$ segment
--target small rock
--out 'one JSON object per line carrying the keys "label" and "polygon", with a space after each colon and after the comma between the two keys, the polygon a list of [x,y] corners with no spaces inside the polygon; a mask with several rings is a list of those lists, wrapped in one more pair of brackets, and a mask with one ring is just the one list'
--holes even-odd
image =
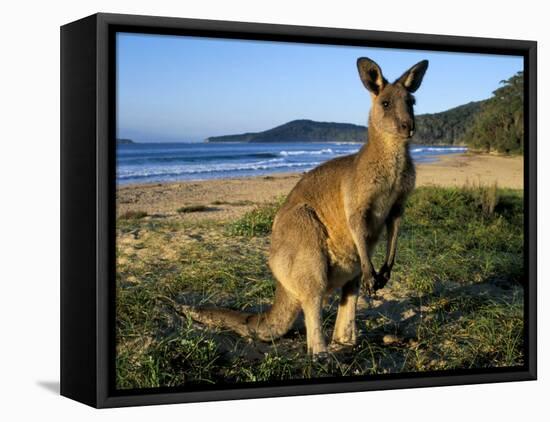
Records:
{"label": "small rock", "polygon": [[415,348],[418,347],[419,343],[417,340],[411,338],[409,341],[409,345],[411,348]]}
{"label": "small rock", "polygon": [[383,342],[383,344],[388,345],[395,344],[400,342],[400,339],[395,335],[391,334],[387,334],[385,335],[384,335],[382,340]]}
{"label": "small rock", "polygon": [[406,311],[402,312],[401,316],[402,320],[405,320],[413,317],[417,314],[416,313],[413,309],[407,309]]}

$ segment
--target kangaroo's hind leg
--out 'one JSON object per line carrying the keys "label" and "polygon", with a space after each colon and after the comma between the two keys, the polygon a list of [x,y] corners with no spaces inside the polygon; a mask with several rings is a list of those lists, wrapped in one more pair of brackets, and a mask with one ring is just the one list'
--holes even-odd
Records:
{"label": "kangaroo's hind leg", "polygon": [[337,317],[333,334],[332,341],[339,344],[352,346],[356,344],[357,339],[356,326],[356,309],[360,284],[360,278],[358,277],[345,284],[342,288],[341,297]]}
{"label": "kangaroo's hind leg", "polygon": [[322,307],[323,299],[327,290],[327,272],[326,233],[322,224],[318,219],[314,211],[307,206],[301,205],[280,213],[273,226],[270,266],[274,275],[278,280],[292,295],[300,304],[304,313],[307,338],[307,349],[309,354],[316,356],[326,353],[327,349],[322,330]]}

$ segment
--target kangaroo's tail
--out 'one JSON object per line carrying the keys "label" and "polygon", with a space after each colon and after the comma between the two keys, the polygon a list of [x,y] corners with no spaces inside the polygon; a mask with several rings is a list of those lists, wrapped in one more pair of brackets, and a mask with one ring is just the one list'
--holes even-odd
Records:
{"label": "kangaroo's tail", "polygon": [[263,341],[268,341],[280,337],[288,332],[295,320],[300,310],[299,302],[294,299],[279,283],[277,283],[273,305],[267,312],[257,314],[242,312],[224,308],[202,307],[195,307],[183,305],[177,305],[177,310],[181,313],[188,316],[194,320],[208,326],[225,329],[229,329],[243,336],[252,337],[256,337]]}

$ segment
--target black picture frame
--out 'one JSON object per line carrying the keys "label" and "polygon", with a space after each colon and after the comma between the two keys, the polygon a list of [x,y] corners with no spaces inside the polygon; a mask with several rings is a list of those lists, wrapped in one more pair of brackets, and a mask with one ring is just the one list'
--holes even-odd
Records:
{"label": "black picture frame", "polygon": [[[537,43],[532,41],[481,38],[264,24],[99,13],[61,27],[61,395],[98,408],[171,403],[269,397],[512,381],[535,380],[537,375],[536,302],[536,227],[536,149]],[[227,38],[458,52],[488,53],[523,56],[525,81],[525,152],[524,156],[525,204],[525,268],[527,272],[525,288],[525,363],[524,367],[462,371],[432,372],[372,376],[364,379],[338,379],[230,386],[217,386],[199,391],[171,388],[131,391],[114,389],[114,291],[115,263],[114,259],[115,183],[115,49],[114,36],[117,31],[156,34],[189,35]]]}

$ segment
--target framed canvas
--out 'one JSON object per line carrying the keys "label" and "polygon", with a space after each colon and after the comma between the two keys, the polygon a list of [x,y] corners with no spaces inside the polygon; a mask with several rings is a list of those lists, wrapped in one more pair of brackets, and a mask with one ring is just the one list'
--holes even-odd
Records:
{"label": "framed canvas", "polygon": [[108,14],[96,14],[61,27],[61,394],[94,407],[109,407],[529,380],[536,380],[536,42],[527,41]]}

